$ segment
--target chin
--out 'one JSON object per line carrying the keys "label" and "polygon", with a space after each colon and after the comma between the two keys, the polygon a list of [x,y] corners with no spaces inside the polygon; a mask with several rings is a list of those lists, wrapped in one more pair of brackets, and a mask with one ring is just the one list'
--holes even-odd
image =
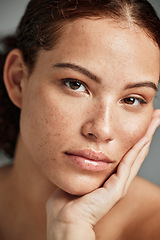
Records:
{"label": "chin", "polygon": [[72,190],[72,189],[68,191],[67,192],[64,188],[63,190],[68,193],[75,196],[82,196],[87,194],[97,189],[98,188],[92,189],[94,188],[90,189],[81,189],[77,190],[76,188],[76,190]]}
{"label": "chin", "polygon": [[97,189],[102,186],[103,183],[96,184],[86,183],[84,184],[74,184],[74,186],[72,185],[60,187],[62,190],[72,195],[78,196],[82,196],[87,194]]}
{"label": "chin", "polygon": [[81,196],[89,193],[103,186],[104,182],[116,171],[116,166],[111,172],[105,173],[107,172],[101,173],[102,172],[96,173],[96,172],[89,175],[77,174],[70,175],[70,177],[64,178],[68,180],[66,181],[62,181],[59,186],[62,190],[72,195]]}
{"label": "chin", "polygon": [[49,180],[57,187],[61,189],[69,194],[77,196],[81,196],[89,193],[101,187],[104,183],[110,176],[115,169],[110,170],[112,171],[104,172],[97,172],[75,171],[65,172],[61,172],[57,174],[56,175],[51,172],[50,177],[48,173],[48,176]]}

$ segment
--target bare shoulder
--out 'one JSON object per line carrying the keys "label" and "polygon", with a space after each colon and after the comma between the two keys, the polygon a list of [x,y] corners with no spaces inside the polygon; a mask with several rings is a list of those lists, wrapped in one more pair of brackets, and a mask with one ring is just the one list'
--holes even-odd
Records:
{"label": "bare shoulder", "polygon": [[160,187],[159,187],[152,183],[146,180],[139,177],[136,177],[131,186],[125,200],[127,205],[129,204],[134,207],[134,212],[133,210],[132,215],[129,219],[128,226],[129,231],[128,234],[130,235],[130,239],[143,240],[152,240],[150,239],[159,240],[160,238]]}
{"label": "bare shoulder", "polygon": [[97,237],[97,239],[106,240],[138,240],[160,240],[160,188],[146,180],[139,177],[136,177],[132,183],[126,196],[114,206],[111,210],[99,223],[95,228]]}
{"label": "bare shoulder", "polygon": [[[129,190],[128,195],[129,196],[130,194],[133,198],[134,200],[134,197],[138,199],[139,207],[143,203],[144,209],[150,211],[156,208],[160,208],[160,187],[142,178],[137,176],[134,180]],[[152,205],[149,206],[148,204],[151,204],[153,203],[154,203],[152,207]]]}
{"label": "bare shoulder", "polygon": [[152,201],[159,200],[160,194],[160,187],[152,183],[147,180],[137,176],[133,181],[129,190],[129,194],[133,195],[134,196],[140,197],[141,200],[146,198],[146,201]]}

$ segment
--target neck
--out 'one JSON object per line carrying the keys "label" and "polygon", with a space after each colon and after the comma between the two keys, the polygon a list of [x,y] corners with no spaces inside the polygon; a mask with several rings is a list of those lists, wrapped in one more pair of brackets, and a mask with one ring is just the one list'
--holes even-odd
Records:
{"label": "neck", "polygon": [[[9,189],[6,195],[10,194],[9,198],[13,202],[10,205],[12,208],[7,210],[12,212],[10,215],[15,224],[14,225],[14,232],[16,228],[21,228],[23,232],[21,236],[22,239],[30,239],[33,233],[34,239],[45,239],[46,233],[46,203],[49,198],[56,189],[56,186],[54,185],[47,179],[45,177],[29,155],[26,149],[20,136],[18,140],[15,156],[14,164],[8,172],[7,183],[8,187],[5,189]],[[26,233],[30,234],[30,236],[26,237]],[[14,208],[14,214],[12,210]],[[15,219],[15,213],[17,217]],[[34,231],[31,233],[31,229]],[[12,234],[12,239],[14,239],[13,236]]]}

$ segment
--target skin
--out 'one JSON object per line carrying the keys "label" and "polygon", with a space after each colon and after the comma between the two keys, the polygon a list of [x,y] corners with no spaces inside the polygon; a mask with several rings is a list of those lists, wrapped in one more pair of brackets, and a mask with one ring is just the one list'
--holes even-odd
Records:
{"label": "skin", "polygon": [[[156,92],[151,88],[144,87],[124,90],[128,84],[134,84],[138,82],[153,81],[157,86],[159,78],[159,53],[158,48],[145,34],[134,28],[121,29],[111,25],[105,20],[94,21],[84,20],[80,20],[67,26],[63,37],[52,51],[47,52],[43,51],[40,54],[34,71],[30,78],[23,82],[23,95],[21,121],[21,136],[26,147],[32,158],[40,167],[49,180],[62,189],[72,194],[81,195],[89,192],[100,186],[111,174],[115,169],[122,158],[131,147],[144,135],[151,120],[153,109],[153,100]],[[64,153],[69,151],[78,150],[80,149],[91,149],[105,153],[111,159],[115,162],[109,166],[108,170],[101,172],[88,172],[78,169],[69,162]],[[96,83],[89,78],[70,69],[52,67],[58,63],[65,63],[67,62],[81,66],[92,72],[100,79],[101,83]],[[80,91],[75,92],[67,87],[60,79],[69,78],[78,79],[88,86],[88,93],[85,93],[85,88],[81,87]],[[120,100],[130,96],[142,97],[149,103],[136,107],[128,104],[120,103]],[[95,37],[95,28],[98,29]],[[151,64],[150,59],[154,59]],[[61,102],[56,100],[61,98]],[[89,136],[90,132],[94,136]]]}
{"label": "skin", "polygon": [[[51,210],[56,202],[62,206],[74,199],[70,194],[80,196],[85,194],[86,198],[82,197],[77,203],[83,211],[79,214],[72,207],[67,209],[62,216],[67,216],[70,222],[75,221],[75,216],[79,216],[77,223],[86,230],[79,239],[87,236],[87,240],[96,238],[91,230],[119,200],[125,195],[132,180],[136,174],[149,149],[149,144],[155,130],[159,124],[159,112],[154,112],[153,101],[156,92],[152,85],[158,86],[160,71],[159,62],[160,58],[158,46],[146,35],[144,31],[133,25],[125,23],[118,24],[105,19],[95,20],[81,19],[67,24],[64,28],[63,37],[51,51],[40,51],[33,73],[28,77],[28,70],[24,62],[20,51],[16,49],[11,52],[7,59],[4,74],[5,83],[10,97],[14,104],[21,108],[20,131],[15,157],[15,168],[3,171],[2,175],[7,177],[3,190],[7,193],[6,188],[12,186],[10,195],[21,190],[23,197],[23,201],[30,207],[32,219],[41,219],[41,226],[45,225],[46,218],[43,208],[42,213],[38,212],[38,206],[44,206],[50,195],[57,188],[59,189],[48,203],[48,240],[59,239],[52,231],[52,222],[59,230],[66,230],[66,226],[57,225],[57,219]],[[113,162],[105,171],[90,171],[79,168],[72,164],[68,159],[65,152],[83,149],[90,149],[105,153]],[[96,220],[89,222],[91,212],[88,212],[87,221],[83,215],[91,199],[99,201],[103,194],[103,190],[98,193],[96,189],[105,182],[104,186],[107,190],[104,197],[106,201],[110,197],[111,201],[107,205],[102,201],[101,207],[105,212],[96,209],[100,206],[95,205]],[[97,77],[98,82],[81,72],[73,69],[73,64],[85,69]],[[61,80],[70,78],[78,80],[83,83],[75,90],[71,88],[70,82]],[[16,199],[12,198],[15,209],[24,208],[26,219],[30,224],[35,226],[35,221],[32,222],[24,206],[16,206]],[[135,84],[141,84],[147,81],[147,85],[135,87]],[[69,67],[63,66],[58,63],[70,63]],[[112,175],[120,165],[117,175]],[[69,226],[69,231],[74,235],[74,230]],[[75,236],[69,235],[68,239],[74,239]],[[117,188],[117,195],[111,190]],[[137,98],[133,102],[130,98]],[[61,212],[61,207],[56,209]],[[70,215],[69,211],[76,214]],[[39,205],[35,199],[39,199]],[[143,104],[139,99],[143,99]],[[21,219],[22,215],[17,221]]]}

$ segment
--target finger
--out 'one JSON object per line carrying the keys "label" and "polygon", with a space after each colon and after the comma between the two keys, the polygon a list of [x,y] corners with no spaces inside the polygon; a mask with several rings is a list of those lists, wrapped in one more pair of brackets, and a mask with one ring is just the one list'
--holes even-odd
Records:
{"label": "finger", "polygon": [[124,189],[120,190],[124,192],[123,193],[122,195],[125,195],[131,182],[138,172],[140,167],[148,153],[151,140],[156,129],[159,125],[160,123],[160,119],[159,112],[156,112],[156,113],[152,119],[152,120],[148,128],[147,132],[143,138],[136,144],[130,149],[121,161],[117,169],[117,172],[115,176],[118,178],[122,188],[124,187]]}
{"label": "finger", "polygon": [[152,118],[153,117],[154,118],[155,117],[159,117],[160,115],[160,109],[155,109],[157,110],[154,110]]}
{"label": "finger", "polygon": [[[68,194],[64,196],[66,193],[62,192],[60,195],[54,196],[54,200],[57,197],[58,201],[57,206],[56,204],[57,213],[63,209],[63,218],[64,220],[66,215],[66,220],[72,222],[73,219],[78,222],[79,221],[87,223],[87,222],[93,226],[104,216],[105,216],[110,209],[115,205],[120,198],[124,196],[124,193],[133,179],[141,165],[148,151],[151,140],[155,130],[159,124],[160,111],[155,111],[153,118],[145,136],[136,144],[132,148],[125,156],[119,165],[117,173],[112,175],[109,179],[105,182],[104,187],[98,189],[78,199],[73,198],[74,202],[70,198]],[[56,201],[54,201],[54,205],[55,207]],[[51,204],[53,207],[53,200]],[[60,198],[63,201],[59,201]]]}
{"label": "finger", "polygon": [[151,122],[147,131],[146,136],[149,140],[149,142],[145,145],[142,148],[135,159],[131,168],[131,171],[126,185],[126,189],[125,192],[126,192],[130,184],[133,179],[137,174],[139,170],[147,155],[148,154],[151,141],[152,138],[155,131],[160,124],[160,115],[156,115],[157,113],[157,111],[155,115],[154,113],[154,117]]}
{"label": "finger", "polygon": [[136,176],[139,170],[147,155],[149,150],[150,144],[150,142],[146,144],[143,148],[138,155],[131,168],[130,174],[127,180],[124,190],[124,195],[126,194],[131,183]]}
{"label": "finger", "polygon": [[52,218],[56,219],[59,214],[68,203],[79,197],[77,197],[69,194],[60,189],[57,189],[52,195],[47,202],[46,205],[47,216],[49,217],[51,214]]}
{"label": "finger", "polygon": [[99,188],[88,194],[87,194],[82,197],[80,202],[78,198],[74,203],[76,208],[75,210],[73,206],[71,210],[75,213],[74,216],[75,221],[78,222],[79,220],[77,219],[81,219],[80,222],[80,223],[84,222],[92,226],[96,226],[94,225],[107,214],[111,209],[119,200],[120,199],[118,194],[118,191],[114,191],[114,185],[110,192],[108,189],[103,187]]}
{"label": "finger", "polygon": [[149,140],[147,136],[144,136],[140,141],[131,148],[123,158],[120,163],[117,169],[117,171],[116,175],[121,179],[123,179],[123,183],[125,183],[129,177],[131,170],[131,169],[133,165],[135,160],[141,151],[149,142]]}
{"label": "finger", "polygon": [[158,116],[156,116],[152,118],[151,122],[147,131],[146,136],[151,140],[154,134],[156,129],[159,127],[160,123],[160,115]]}
{"label": "finger", "polygon": [[[147,154],[148,148],[148,147],[145,147],[146,145],[147,144],[150,143],[154,133],[157,128],[160,124],[160,116],[159,116],[157,117],[152,118],[151,122],[145,135],[141,140],[132,147],[124,157],[121,162],[122,162],[122,165],[119,172],[121,172],[121,168],[126,167],[133,166],[138,156],[144,147],[143,153],[144,152],[145,154],[145,149]],[[141,159],[143,160],[139,163],[142,163],[144,159]],[[151,144],[147,145],[149,146]]]}

